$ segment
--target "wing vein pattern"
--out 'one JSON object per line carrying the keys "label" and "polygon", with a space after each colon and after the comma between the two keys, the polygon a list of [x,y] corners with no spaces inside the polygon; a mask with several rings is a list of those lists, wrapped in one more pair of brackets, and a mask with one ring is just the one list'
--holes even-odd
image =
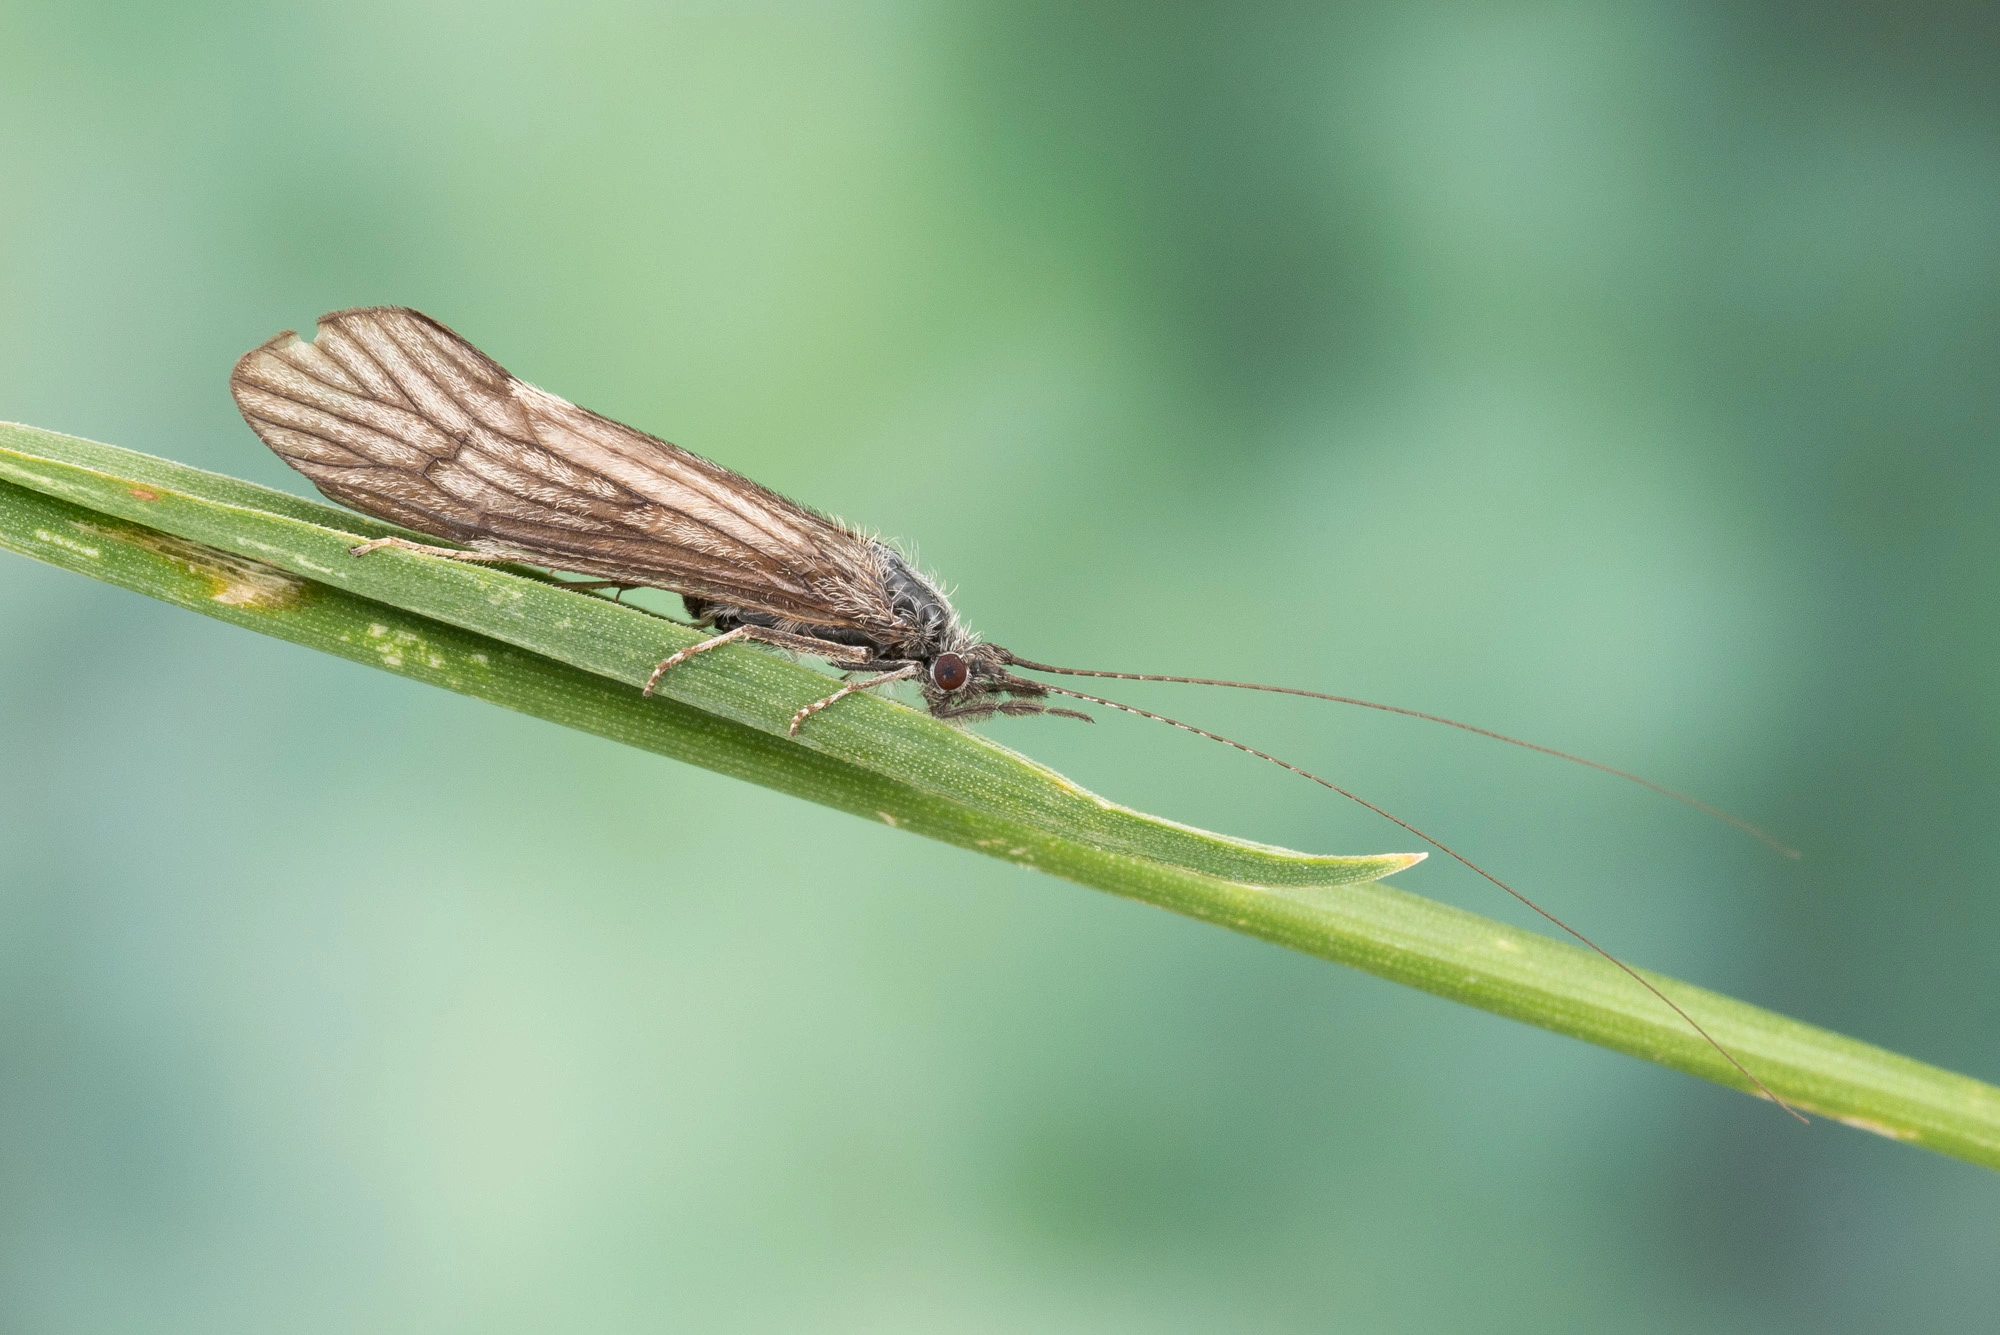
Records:
{"label": "wing vein pattern", "polygon": [[895,625],[895,613],[881,593],[882,550],[868,538],[684,449],[597,415],[518,380],[448,328],[416,312],[400,308],[362,308],[325,315],[311,343],[287,332],[244,355],[230,378],[237,405],[265,443],[338,503],[465,546],[553,569],[669,589],[713,604],[759,612],[795,626],[870,629]]}

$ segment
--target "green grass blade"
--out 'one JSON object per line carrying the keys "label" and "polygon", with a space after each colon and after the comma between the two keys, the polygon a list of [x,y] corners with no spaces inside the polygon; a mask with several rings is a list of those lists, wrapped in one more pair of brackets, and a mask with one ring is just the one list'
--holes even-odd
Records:
{"label": "green grass blade", "polygon": [[[323,580],[61,498],[80,487],[103,490],[118,475],[77,461],[30,456],[19,448],[22,428],[7,428],[8,477],[34,482],[0,482],[0,547],[259,631],[1206,921],[1741,1089],[1744,1082],[1713,1049],[1614,967],[1586,951],[1381,885],[1255,885],[1229,879],[1246,846],[1178,827],[1192,856],[1213,856],[1210,872],[1105,847],[1100,830],[1087,821],[1065,834],[1056,798],[1009,815],[992,795],[949,792],[949,775],[895,776],[679,700],[643,700],[626,680],[360,594],[330,575],[347,569],[329,557]],[[1989,1167],[2000,1167],[2000,1089],[1650,972],[1648,976],[1775,1089],[1801,1109]],[[197,503],[174,464],[146,473],[131,457],[118,463],[130,504]],[[342,537],[381,527],[287,497],[264,514],[316,527],[328,515],[349,525]],[[409,562],[405,580],[449,580],[465,569],[443,562]],[[261,490],[239,482],[225,503],[220,479],[205,506],[260,500]],[[288,559],[319,561],[320,552],[287,550]],[[549,589],[566,606],[587,599]],[[1050,785],[1068,788],[1058,777],[1031,766]],[[752,662],[792,666],[756,653]],[[570,634],[596,633],[575,620]]]}

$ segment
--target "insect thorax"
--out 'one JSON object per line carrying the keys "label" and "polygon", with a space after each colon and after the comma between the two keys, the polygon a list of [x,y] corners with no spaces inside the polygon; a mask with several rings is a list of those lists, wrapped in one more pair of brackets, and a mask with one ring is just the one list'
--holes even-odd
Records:
{"label": "insect thorax", "polygon": [[871,648],[882,661],[929,661],[943,652],[968,653],[977,639],[962,626],[946,596],[903,557],[882,542],[869,543],[876,562],[866,613],[855,608],[857,624],[836,626],[783,618],[761,610],[706,600],[694,595],[682,595],[690,617],[724,631],[746,624],[779,629],[832,644]]}
{"label": "insect thorax", "polygon": [[892,618],[905,642],[894,652],[911,658],[928,659],[944,651],[965,652],[974,639],[962,626],[944,593],[892,548],[878,541],[870,544],[880,563],[880,580]]}

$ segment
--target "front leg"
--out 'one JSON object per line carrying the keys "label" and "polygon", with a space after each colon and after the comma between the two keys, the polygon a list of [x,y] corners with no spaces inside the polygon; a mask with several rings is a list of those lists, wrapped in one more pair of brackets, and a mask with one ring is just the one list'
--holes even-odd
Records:
{"label": "front leg", "polygon": [[821,699],[803,707],[796,712],[789,725],[788,735],[796,737],[803,723],[813,715],[848,695],[890,682],[910,678],[923,671],[922,663],[910,663],[896,669],[873,676],[861,681],[851,682]]}
{"label": "front leg", "polygon": [[876,660],[873,651],[863,646],[847,646],[771,628],[745,624],[679,651],[656,666],[641,693],[650,697],[662,675],[694,656],[726,644],[743,640],[762,642],[788,650],[817,656],[844,668],[856,669],[870,666]]}

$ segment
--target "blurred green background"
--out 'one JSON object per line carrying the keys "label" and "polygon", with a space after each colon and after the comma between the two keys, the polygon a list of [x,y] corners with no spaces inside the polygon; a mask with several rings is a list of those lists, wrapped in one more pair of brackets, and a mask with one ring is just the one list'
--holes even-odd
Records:
{"label": "blurred green background", "polygon": [[[0,415],[307,491],[237,420],[224,381],[238,353],[331,307],[393,301],[436,314],[525,377],[920,548],[987,636],[1050,661],[1276,680],[1440,710],[1632,767],[1766,822],[1808,853],[1787,865],[1733,831],[1603,778],[1417,723],[1171,686],[1129,693],[1318,767],[1452,841],[1627,957],[1946,1066],[1998,1079],[2000,432],[2000,40],[1991,6],[1783,5],[390,5],[0,4]],[[2000,1199],[1992,1176],[1417,993],[291,647],[8,556],[0,589],[0,1325],[9,1330],[1856,1331],[1978,1328],[2000,1307]],[[1023,719],[991,731],[1114,798],[1210,827],[1320,852],[1399,849],[1408,837],[1273,769],[1134,719],[1087,728]],[[1492,888],[1435,858],[1398,883],[1519,922]]]}

